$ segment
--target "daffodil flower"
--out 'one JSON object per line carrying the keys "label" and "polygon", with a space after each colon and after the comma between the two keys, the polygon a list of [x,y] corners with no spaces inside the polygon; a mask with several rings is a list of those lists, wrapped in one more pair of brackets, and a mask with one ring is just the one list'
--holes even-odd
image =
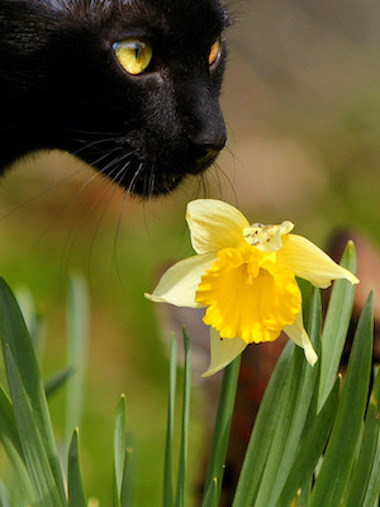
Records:
{"label": "daffodil flower", "polygon": [[191,235],[192,245],[197,255],[179,262],[166,271],[152,294],[145,294],[153,302],[164,302],[183,307],[207,307],[203,321],[210,327],[211,362],[204,376],[212,375],[226,366],[251,343],[275,341],[283,330],[298,346],[303,348],[306,359],[313,366],[318,359],[303,324],[301,293],[295,277],[306,279],[318,288],[327,288],[334,279],[348,279],[353,285],[359,281],[352,273],[337,264],[324,252],[304,237],[290,233],[294,226],[289,220],[279,225],[250,224],[242,213],[231,205],[218,200],[200,199],[188,203],[186,217]]}

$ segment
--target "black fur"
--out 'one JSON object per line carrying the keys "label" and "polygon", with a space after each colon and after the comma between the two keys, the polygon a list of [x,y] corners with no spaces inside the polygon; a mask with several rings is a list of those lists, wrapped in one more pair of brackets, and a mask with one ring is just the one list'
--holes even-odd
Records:
{"label": "black fur", "polygon": [[[17,159],[36,150],[57,148],[74,154],[130,191],[144,195],[171,191],[188,173],[199,173],[212,163],[225,143],[225,126],[218,102],[225,61],[212,71],[207,64],[210,47],[228,24],[227,14],[219,0],[0,0],[0,173]],[[129,75],[120,67],[112,48],[113,43],[132,36],[147,37],[153,45],[153,59],[149,72],[136,76]]]}

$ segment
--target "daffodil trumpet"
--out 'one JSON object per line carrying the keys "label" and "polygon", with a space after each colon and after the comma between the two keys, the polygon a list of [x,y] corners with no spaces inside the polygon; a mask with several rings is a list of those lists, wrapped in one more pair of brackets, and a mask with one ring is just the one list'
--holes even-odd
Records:
{"label": "daffodil trumpet", "polygon": [[356,285],[359,281],[356,276],[336,263],[325,253],[306,238],[291,233],[294,227],[293,222],[285,221],[278,225],[250,224],[244,215],[232,205],[214,199],[200,199],[188,203],[186,217],[190,231],[192,245],[196,255],[179,262],[166,271],[152,294],[145,294],[153,302],[164,302],[183,307],[206,307],[206,312],[203,320],[210,328],[210,364],[204,376],[212,375],[230,363],[250,344],[276,340],[282,331],[299,346],[303,348],[306,359],[313,367],[318,358],[304,327],[302,317],[302,296],[295,277],[303,278],[319,288],[327,288],[335,279],[345,279]]}

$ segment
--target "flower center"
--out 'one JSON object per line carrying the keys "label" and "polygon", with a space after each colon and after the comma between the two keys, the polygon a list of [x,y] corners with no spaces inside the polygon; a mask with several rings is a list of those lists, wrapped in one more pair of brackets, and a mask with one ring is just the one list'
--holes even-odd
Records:
{"label": "flower center", "polygon": [[273,252],[280,250],[283,246],[282,237],[290,232],[294,227],[293,223],[287,220],[278,225],[265,225],[258,223],[252,224],[251,226],[244,229],[243,234],[245,241],[252,246],[256,246],[260,251]]}
{"label": "flower center", "polygon": [[276,264],[276,253],[262,251],[255,247],[246,245],[239,248],[227,248],[220,251],[217,259],[209,270],[203,276],[196,294],[196,301],[208,307],[203,321],[218,330],[222,338],[233,338],[237,336],[249,343],[275,340],[286,325],[292,324],[301,308],[301,294],[293,273]]}

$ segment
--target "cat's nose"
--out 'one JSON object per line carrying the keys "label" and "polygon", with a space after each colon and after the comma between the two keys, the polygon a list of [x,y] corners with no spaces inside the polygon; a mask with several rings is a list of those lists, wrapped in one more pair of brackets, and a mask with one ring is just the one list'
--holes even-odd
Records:
{"label": "cat's nose", "polygon": [[226,142],[226,137],[224,132],[220,135],[212,139],[208,138],[199,138],[195,141],[192,142],[190,149],[191,155],[196,164],[197,168],[205,167],[215,159],[218,154],[223,148]]}

